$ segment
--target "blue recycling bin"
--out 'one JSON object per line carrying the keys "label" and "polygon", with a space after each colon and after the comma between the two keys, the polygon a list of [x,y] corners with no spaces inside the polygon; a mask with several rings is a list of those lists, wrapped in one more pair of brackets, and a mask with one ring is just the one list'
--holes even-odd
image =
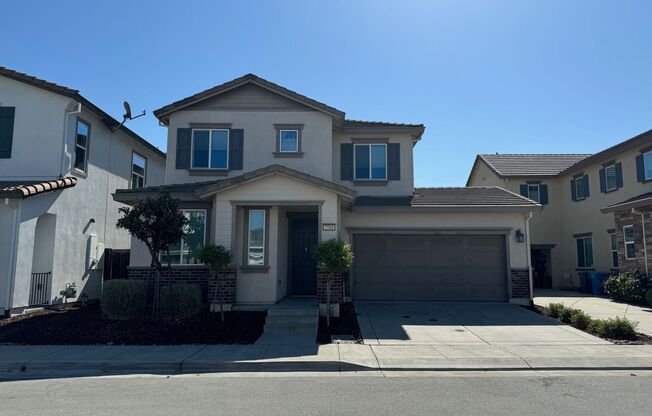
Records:
{"label": "blue recycling bin", "polygon": [[587,292],[599,296],[605,296],[603,285],[605,281],[609,278],[611,274],[607,272],[588,272],[586,275],[586,279],[588,284],[587,285]]}

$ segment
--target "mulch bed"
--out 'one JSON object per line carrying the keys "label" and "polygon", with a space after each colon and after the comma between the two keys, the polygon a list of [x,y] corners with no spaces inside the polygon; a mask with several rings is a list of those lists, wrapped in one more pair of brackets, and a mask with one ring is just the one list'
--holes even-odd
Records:
{"label": "mulch bed", "polygon": [[331,335],[338,335],[352,337],[354,343],[362,343],[362,338],[358,323],[356,312],[352,302],[340,304],[340,317],[337,318],[331,317],[330,322],[330,328],[327,326],[326,317],[320,317],[319,321],[317,341],[320,344],[326,344],[331,343]]}
{"label": "mulch bed", "polygon": [[[623,345],[652,345],[652,337],[648,335],[638,332],[636,334],[636,339],[628,340],[611,339],[611,338],[602,337],[596,333],[588,329],[582,331],[592,335],[608,341],[614,344]],[[531,306],[526,308],[535,312],[556,320],[563,324],[567,324],[560,320],[550,316],[548,308],[542,306],[536,305]]]}
{"label": "mulch bed", "polygon": [[45,309],[6,319],[0,319],[0,344],[16,344],[39,345],[51,344],[66,345],[168,345],[191,344],[250,344],[256,341],[262,333],[266,315],[264,312],[225,312],[225,323],[221,322],[219,313],[202,312],[193,318],[176,321],[163,321],[147,318],[124,321],[107,319],[102,313],[98,304],[85,307],[73,306],[62,309]]}

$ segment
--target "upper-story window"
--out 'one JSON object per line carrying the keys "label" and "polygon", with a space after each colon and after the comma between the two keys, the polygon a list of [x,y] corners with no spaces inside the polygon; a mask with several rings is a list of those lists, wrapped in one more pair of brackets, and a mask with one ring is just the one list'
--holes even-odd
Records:
{"label": "upper-story window", "polygon": [[387,180],[387,144],[354,144],[354,169],[355,175],[354,179],[359,180]]}
{"label": "upper-story window", "polygon": [[75,151],[74,168],[82,172],[86,173],[87,171],[88,154],[90,134],[90,124],[80,119],[77,119],[75,145]]}
{"label": "upper-story window", "polygon": [[629,225],[629,226],[623,226],[624,244],[625,257],[627,260],[636,259],[636,247],[634,237],[634,233],[633,226]]}
{"label": "upper-story window", "polygon": [[537,202],[541,202],[540,193],[540,188],[538,184],[528,184],[527,187],[528,198],[533,200]]}
{"label": "upper-story window", "polygon": [[11,158],[14,125],[15,107],[4,107],[0,106],[0,159]]}
{"label": "upper-story window", "polygon": [[299,130],[279,130],[279,151],[283,153],[291,153],[299,151]]}
{"label": "upper-story window", "polygon": [[617,189],[617,176],[616,165],[612,164],[604,168],[605,176],[605,187],[606,191],[609,191]]}
{"label": "upper-story window", "polygon": [[582,176],[578,176],[571,180],[571,192],[572,200],[575,201],[583,200],[589,196],[589,179],[587,174]]}
{"label": "upper-story window", "polygon": [[229,153],[229,130],[225,129],[194,129],[192,132],[192,152],[191,150],[192,160],[191,167],[197,169],[228,169]]}
{"label": "upper-story window", "polygon": [[652,150],[643,154],[644,175],[644,179],[647,180],[652,180]]}
{"label": "upper-story window", "polygon": [[142,156],[135,152],[132,153],[131,186],[132,189],[142,188],[145,186],[146,170],[146,166],[147,162],[146,158]]}

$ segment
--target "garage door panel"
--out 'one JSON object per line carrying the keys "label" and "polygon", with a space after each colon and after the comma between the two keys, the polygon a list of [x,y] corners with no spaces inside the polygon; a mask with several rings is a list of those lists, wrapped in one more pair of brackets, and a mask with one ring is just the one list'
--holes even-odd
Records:
{"label": "garage door panel", "polygon": [[354,236],[353,294],[356,299],[369,300],[457,300],[480,301],[504,301],[506,292],[506,263],[504,235],[429,235],[391,234],[393,235],[358,235]]}

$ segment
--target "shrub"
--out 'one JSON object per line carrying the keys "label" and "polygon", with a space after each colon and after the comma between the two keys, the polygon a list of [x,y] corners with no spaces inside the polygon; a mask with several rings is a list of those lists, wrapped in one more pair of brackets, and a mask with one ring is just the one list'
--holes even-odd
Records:
{"label": "shrub", "polygon": [[188,284],[178,284],[164,287],[161,290],[159,310],[160,316],[165,319],[187,319],[199,313],[201,306],[201,290],[198,285]]}
{"label": "shrub", "polygon": [[548,306],[548,313],[550,317],[555,318],[559,318],[562,312],[562,311],[566,309],[564,305],[561,303],[550,303]]}
{"label": "shrub", "polygon": [[629,303],[642,304],[645,302],[645,297],[646,291],[652,287],[652,282],[650,278],[637,270],[633,272],[627,272],[612,276],[607,279],[604,284],[604,288],[609,297],[617,301]]}
{"label": "shrub", "polygon": [[588,328],[592,321],[589,315],[582,311],[577,309],[573,309],[570,315],[570,324],[574,327],[581,330],[585,330]]}
{"label": "shrub", "polygon": [[558,319],[565,323],[569,324],[571,322],[571,318],[572,314],[575,310],[567,307],[563,307],[560,312]]}
{"label": "shrub", "polygon": [[123,320],[141,317],[145,314],[147,299],[147,286],[145,282],[133,280],[121,279],[117,279],[104,282],[101,298],[101,310],[111,319],[118,319]]}
{"label": "shrub", "polygon": [[315,257],[317,262],[325,266],[329,272],[344,272],[349,269],[353,261],[353,256],[350,244],[345,243],[335,239],[331,239],[321,243],[315,248]]}
{"label": "shrub", "polygon": [[603,320],[602,319],[592,320],[590,327],[593,331],[601,337],[606,338],[622,340],[631,340],[636,338],[636,333],[637,323],[625,318],[617,318]]}
{"label": "shrub", "polygon": [[647,303],[651,308],[652,306],[652,288],[651,288],[649,289],[648,289],[645,295],[645,300],[646,298]]}

